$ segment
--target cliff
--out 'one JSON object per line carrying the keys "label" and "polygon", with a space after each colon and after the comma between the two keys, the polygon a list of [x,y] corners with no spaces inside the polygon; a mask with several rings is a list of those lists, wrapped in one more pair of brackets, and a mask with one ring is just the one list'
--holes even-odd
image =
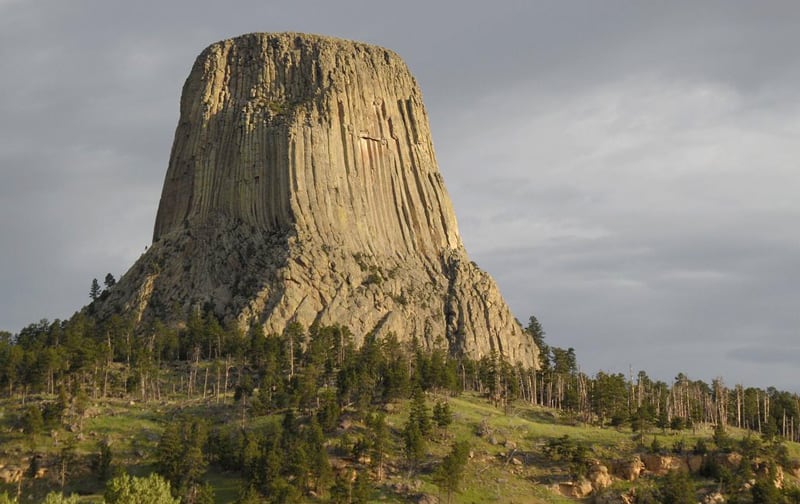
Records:
{"label": "cliff", "polygon": [[415,336],[428,347],[441,338],[451,351],[477,358],[494,351],[513,362],[536,366],[538,351],[511,314],[491,277],[471,263],[461,242],[454,212],[436,163],[427,117],[418,85],[401,59],[388,49],[310,34],[249,34],[212,44],[198,57],[183,88],[178,125],[155,224],[153,245],[109,293],[99,309],[131,311],[139,324],[155,317],[179,319],[198,306],[246,326],[255,322],[271,332],[281,332],[290,321],[347,324],[356,336],[394,332],[402,341]]}

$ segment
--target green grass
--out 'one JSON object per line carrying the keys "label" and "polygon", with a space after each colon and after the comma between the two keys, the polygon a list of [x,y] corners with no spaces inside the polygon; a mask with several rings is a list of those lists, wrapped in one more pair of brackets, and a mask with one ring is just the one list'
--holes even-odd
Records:
{"label": "green grass", "polygon": [[[408,417],[409,402],[396,403],[387,408],[387,421],[391,434],[388,462],[394,469],[383,483],[375,486],[373,502],[406,502],[407,496],[394,492],[392,484],[414,484],[413,493],[440,495],[431,475],[456,440],[466,440],[471,444],[472,458],[466,466],[461,492],[452,497],[452,503],[498,502],[534,504],[576,502],[552,492],[550,485],[570,478],[566,468],[545,458],[543,448],[547,442],[565,436],[589,448],[591,456],[608,465],[614,460],[632,457],[639,449],[630,428],[604,428],[583,424],[554,410],[518,403],[505,410],[494,407],[476,394],[464,394],[448,399],[454,422],[444,431],[437,431],[427,446],[428,455],[420,471],[409,478],[403,454],[402,430]],[[80,434],[57,430],[57,440],[48,433],[38,436],[33,449],[29,438],[14,428],[14,419],[21,409],[21,405],[12,401],[0,401],[0,463],[8,463],[11,458],[37,453],[56,456],[66,438],[76,439],[76,452],[87,462],[98,449],[98,442],[110,440],[115,464],[135,475],[146,475],[153,471],[155,449],[165,425],[175,416],[190,414],[207,418],[210,423],[232,429],[240,429],[241,411],[228,397],[224,403],[179,400],[145,403],[109,400],[92,404]],[[712,429],[706,428],[664,433],[654,428],[643,438],[646,449],[655,437],[667,451],[680,439],[688,450],[702,437],[711,446]],[[235,473],[223,472],[212,466],[205,479],[214,487],[217,504],[231,502],[238,496],[241,480]],[[66,491],[90,492],[80,502],[100,502],[102,485],[84,470],[83,476],[67,485]],[[350,414],[352,425],[344,435],[352,443],[369,432],[366,426]],[[281,414],[247,419],[247,427],[257,429],[280,420]],[[37,482],[36,496],[58,487],[51,480],[48,486],[42,481]],[[791,458],[800,459],[800,444],[786,443]],[[525,457],[526,464],[516,465],[508,458],[512,450]],[[334,453],[342,440],[334,436],[328,442],[329,450]],[[738,440],[747,432],[730,428],[727,433]],[[428,395],[427,402],[429,408],[444,396]],[[489,427],[491,435],[478,436],[482,423]],[[628,482],[617,482],[614,488],[623,491],[631,486]],[[15,491],[15,487],[5,487],[0,490]]]}

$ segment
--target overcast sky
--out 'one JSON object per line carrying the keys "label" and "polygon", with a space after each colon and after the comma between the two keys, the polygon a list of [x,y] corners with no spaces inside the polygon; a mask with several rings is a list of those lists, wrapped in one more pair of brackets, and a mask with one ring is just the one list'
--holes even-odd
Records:
{"label": "overcast sky", "polygon": [[721,375],[729,385],[740,383],[799,391],[800,335],[800,35],[800,2],[484,1],[216,1],[0,0],[0,328],[14,332],[40,318],[67,318],[87,301],[91,278],[123,274],[149,244],[178,114],[179,93],[195,57],[211,42],[252,31],[306,31],[359,40],[392,48],[406,60],[423,90],[441,171],[455,206],[462,236],[472,258],[493,275],[518,319],[538,316],[552,345],[575,348],[583,371],[646,372],[669,382],[680,372],[708,381]]}

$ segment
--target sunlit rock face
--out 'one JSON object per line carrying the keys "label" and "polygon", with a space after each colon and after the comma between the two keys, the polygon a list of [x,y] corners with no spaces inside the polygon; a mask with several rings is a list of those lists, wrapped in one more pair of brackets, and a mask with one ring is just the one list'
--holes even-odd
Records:
{"label": "sunlit rock face", "polygon": [[402,60],[390,50],[360,43],[312,35],[255,33],[215,43],[199,55],[183,88],[180,116],[156,220],[153,245],[109,293],[100,310],[126,310],[140,325],[155,318],[179,320],[198,307],[212,311],[220,318],[237,321],[244,327],[257,323],[270,332],[281,332],[289,322],[347,325],[359,340],[368,334],[395,334],[401,341],[417,337],[424,346],[444,345],[453,353],[479,358],[494,351],[513,362],[536,366],[537,352],[532,339],[521,330],[490,276],[471,263],[461,241],[452,205],[436,163],[427,116],[418,85]]}

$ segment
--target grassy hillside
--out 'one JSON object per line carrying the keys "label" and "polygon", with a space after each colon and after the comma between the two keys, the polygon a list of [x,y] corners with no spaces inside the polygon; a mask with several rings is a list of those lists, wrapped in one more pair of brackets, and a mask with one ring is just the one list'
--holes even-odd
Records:
{"label": "grassy hillside", "polygon": [[[585,459],[611,467],[614,461],[631,460],[636,453],[648,451],[655,441],[666,453],[677,443],[693,448],[701,439],[713,446],[713,429],[707,426],[677,432],[652,429],[644,436],[643,448],[630,428],[601,428],[581,424],[557,411],[518,402],[499,410],[478,395],[466,393],[453,398],[429,394],[425,400],[429,408],[438,400],[447,400],[454,420],[446,429],[433,428],[422,460],[415,471],[410,470],[404,453],[403,430],[409,416],[410,401],[393,402],[383,408],[389,430],[385,478],[379,481],[374,464],[365,456],[353,456],[353,448],[361,438],[367,439],[371,432],[352,410],[343,412],[338,428],[326,437],[325,446],[335,473],[354,471],[370,475],[370,501],[401,502],[437,497],[446,502],[446,496],[434,482],[434,473],[454,442],[464,440],[470,444],[470,457],[465,468],[459,492],[453,495],[451,502],[555,503],[576,501],[553,491],[554,484],[575,480],[574,462],[547,454],[552,445],[566,438],[573,445],[586,448]],[[280,421],[280,415],[246,417],[243,423],[240,405],[230,395],[219,402],[173,399],[143,404],[130,401],[110,400],[91,402],[80,419],[72,418],[66,428],[54,427],[32,436],[20,430],[26,410],[31,404],[56,400],[48,396],[28,397],[25,401],[5,400],[0,405],[0,471],[23,470],[22,483],[3,483],[0,489],[14,496],[21,487],[24,502],[40,500],[48,491],[60,490],[63,475],[65,493],[79,493],[83,502],[100,502],[104,484],[98,476],[99,448],[101,441],[110,444],[114,470],[143,476],[156,468],[158,443],[166,426],[178,416],[205,418],[210,428],[230,431],[253,429]],[[235,502],[243,482],[240,475],[211,463],[204,479],[214,487],[215,503]],[[632,486],[652,486],[657,477],[646,473],[635,483],[617,480],[613,487],[622,493]],[[695,477],[698,495],[712,491],[720,484],[715,478]],[[800,458],[800,445],[784,442],[789,459]],[[728,435],[735,439],[743,438],[745,432],[728,429]],[[328,496],[310,497],[306,501],[323,503]],[[787,475],[785,486],[795,484]]]}

